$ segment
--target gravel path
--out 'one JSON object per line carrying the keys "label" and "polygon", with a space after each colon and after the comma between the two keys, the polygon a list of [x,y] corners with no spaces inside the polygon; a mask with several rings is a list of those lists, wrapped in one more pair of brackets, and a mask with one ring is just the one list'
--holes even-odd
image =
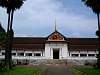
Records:
{"label": "gravel path", "polygon": [[70,72],[67,68],[68,67],[62,66],[50,66],[52,67],[49,66],[45,72],[44,75],[72,75],[74,74]]}

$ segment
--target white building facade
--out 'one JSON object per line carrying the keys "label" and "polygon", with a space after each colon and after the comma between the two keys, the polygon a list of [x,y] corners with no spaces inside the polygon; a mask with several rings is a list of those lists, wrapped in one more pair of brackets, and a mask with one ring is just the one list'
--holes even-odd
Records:
{"label": "white building facade", "polygon": [[[44,38],[39,37],[35,38],[29,37],[24,38],[22,37],[15,37],[14,40],[13,44],[12,57],[13,60],[34,60],[41,59],[39,60],[47,59],[51,59],[66,60],[96,60],[96,56],[98,53],[97,48],[98,50],[98,42],[97,38],[67,38],[57,31],[54,32],[47,37],[42,37]],[[4,59],[5,57],[5,52],[4,48],[0,47],[0,59]]]}

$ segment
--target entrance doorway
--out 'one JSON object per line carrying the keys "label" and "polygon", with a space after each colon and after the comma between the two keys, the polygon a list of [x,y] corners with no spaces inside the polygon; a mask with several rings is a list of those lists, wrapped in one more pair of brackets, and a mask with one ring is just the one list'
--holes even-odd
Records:
{"label": "entrance doorway", "polygon": [[53,49],[53,59],[59,59],[59,49]]}

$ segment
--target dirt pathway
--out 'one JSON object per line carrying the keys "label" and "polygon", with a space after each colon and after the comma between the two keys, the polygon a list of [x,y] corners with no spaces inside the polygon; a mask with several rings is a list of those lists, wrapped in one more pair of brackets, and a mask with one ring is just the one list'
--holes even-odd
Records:
{"label": "dirt pathway", "polygon": [[49,66],[44,73],[44,75],[72,75],[74,74],[70,72],[66,66],[60,66],[62,65],[58,66]]}

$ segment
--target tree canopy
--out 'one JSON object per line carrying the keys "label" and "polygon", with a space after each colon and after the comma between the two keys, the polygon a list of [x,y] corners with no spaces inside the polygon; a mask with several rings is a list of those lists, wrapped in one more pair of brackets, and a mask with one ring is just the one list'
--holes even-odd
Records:
{"label": "tree canopy", "polygon": [[24,2],[26,0],[0,0],[0,6],[6,8],[7,8],[7,13],[8,13],[12,10],[20,9],[20,8]]}
{"label": "tree canopy", "polygon": [[100,12],[100,0],[82,0],[85,4],[86,5],[91,8],[92,8],[93,12],[99,14]]}
{"label": "tree canopy", "polygon": [[1,25],[1,22],[0,25],[0,40],[1,42],[5,40],[6,36],[6,32],[5,31]]}

